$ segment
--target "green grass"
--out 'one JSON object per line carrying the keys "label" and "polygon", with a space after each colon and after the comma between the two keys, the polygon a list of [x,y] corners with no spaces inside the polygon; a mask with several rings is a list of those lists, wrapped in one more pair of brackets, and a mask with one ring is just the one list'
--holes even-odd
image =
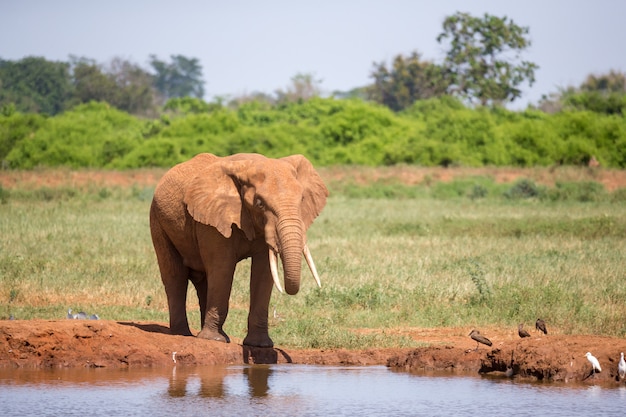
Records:
{"label": "green grass", "polygon": [[[533,184],[495,184],[485,179],[407,186],[397,184],[351,185],[349,193],[334,183],[327,206],[308,232],[308,241],[322,279],[322,288],[318,288],[304,267],[300,294],[292,297],[274,291],[270,309],[270,334],[278,346],[321,348],[353,348],[411,346],[414,342],[384,332],[391,328],[419,326],[516,326],[520,321],[530,325],[539,316],[560,332],[626,336],[626,211],[623,204],[624,191],[610,193],[587,183],[542,188],[527,195]],[[2,189],[0,209],[0,317],[63,319],[68,308],[99,314],[102,319],[168,321],[167,305],[150,239],[148,217],[151,189],[74,189],[64,187],[40,190]],[[246,336],[249,261],[243,261],[238,267],[231,299],[231,311],[224,330],[235,338]],[[200,326],[196,299],[190,288],[188,311],[193,328]]]}

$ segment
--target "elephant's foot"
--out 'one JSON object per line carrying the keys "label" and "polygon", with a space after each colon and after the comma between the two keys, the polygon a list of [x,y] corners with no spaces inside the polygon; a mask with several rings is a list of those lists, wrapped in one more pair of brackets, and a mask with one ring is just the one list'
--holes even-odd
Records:
{"label": "elephant's foot", "polygon": [[204,328],[198,333],[197,337],[205,339],[210,340],[218,341],[226,343],[230,343],[230,338],[222,331],[217,331]]}
{"label": "elephant's foot", "polygon": [[258,334],[254,335],[248,334],[243,341],[243,345],[248,346],[258,347],[265,348],[273,348],[274,344],[272,340],[267,333],[263,334]]}

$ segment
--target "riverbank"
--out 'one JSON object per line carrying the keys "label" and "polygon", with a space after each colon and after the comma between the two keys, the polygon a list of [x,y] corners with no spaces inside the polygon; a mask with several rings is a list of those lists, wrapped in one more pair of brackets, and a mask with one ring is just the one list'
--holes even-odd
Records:
{"label": "riverbank", "polygon": [[[384,331],[406,335],[416,341],[418,348],[349,350],[345,349],[293,349],[277,346],[272,349],[249,348],[241,345],[241,341],[236,339],[227,344],[188,337],[168,335],[167,324],[152,322],[120,322],[104,320],[5,320],[0,323],[0,367],[62,368],[91,367],[121,368],[158,367],[177,365],[192,365],[282,363],[329,365],[382,365],[409,371],[447,371],[453,373],[478,373],[505,376],[507,368],[511,368],[514,378],[533,380],[603,384],[617,384],[617,367],[620,352],[626,351],[626,339],[588,335],[542,334],[531,329],[531,337],[520,339],[515,329],[480,329],[494,344],[490,347],[480,345],[476,351],[476,343],[467,336],[470,330],[460,328],[410,329],[385,329]],[[602,372],[590,377],[591,367],[584,355],[589,350],[600,360]]]}

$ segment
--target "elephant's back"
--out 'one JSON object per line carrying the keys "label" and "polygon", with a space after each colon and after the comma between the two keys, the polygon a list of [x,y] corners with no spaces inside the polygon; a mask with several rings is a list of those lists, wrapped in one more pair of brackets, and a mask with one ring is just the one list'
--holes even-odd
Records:
{"label": "elephant's back", "polygon": [[186,189],[200,171],[213,163],[220,158],[210,153],[201,153],[189,160],[176,165],[166,172],[156,185],[154,196],[154,201],[158,204],[172,205],[175,201],[182,203]]}
{"label": "elephant's back", "polygon": [[187,161],[176,165],[165,173],[156,186],[150,210],[150,224],[153,235],[159,235],[173,244],[183,257],[192,256],[197,252],[197,246],[194,239],[189,238],[195,234],[192,219],[187,210],[184,200],[185,193],[190,184],[203,169],[209,166],[219,159],[217,156],[207,153],[198,155]]}

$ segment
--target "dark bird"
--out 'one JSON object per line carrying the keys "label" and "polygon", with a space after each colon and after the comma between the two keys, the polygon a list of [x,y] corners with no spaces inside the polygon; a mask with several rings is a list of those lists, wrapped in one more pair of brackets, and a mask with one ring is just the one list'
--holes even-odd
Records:
{"label": "dark bird", "polygon": [[536,329],[542,332],[547,335],[548,332],[544,321],[543,320],[539,318],[537,320],[535,325]]}
{"label": "dark bird", "polygon": [[470,332],[469,336],[474,340],[477,342],[477,346],[475,350],[479,350],[478,349],[480,343],[484,344],[488,346],[492,346],[492,342],[487,338],[485,336],[481,335],[479,331],[474,329]]}
{"label": "dark bird", "polygon": [[518,326],[518,334],[520,338],[530,337],[530,336],[529,332],[524,329],[523,330],[523,325],[521,322]]}

